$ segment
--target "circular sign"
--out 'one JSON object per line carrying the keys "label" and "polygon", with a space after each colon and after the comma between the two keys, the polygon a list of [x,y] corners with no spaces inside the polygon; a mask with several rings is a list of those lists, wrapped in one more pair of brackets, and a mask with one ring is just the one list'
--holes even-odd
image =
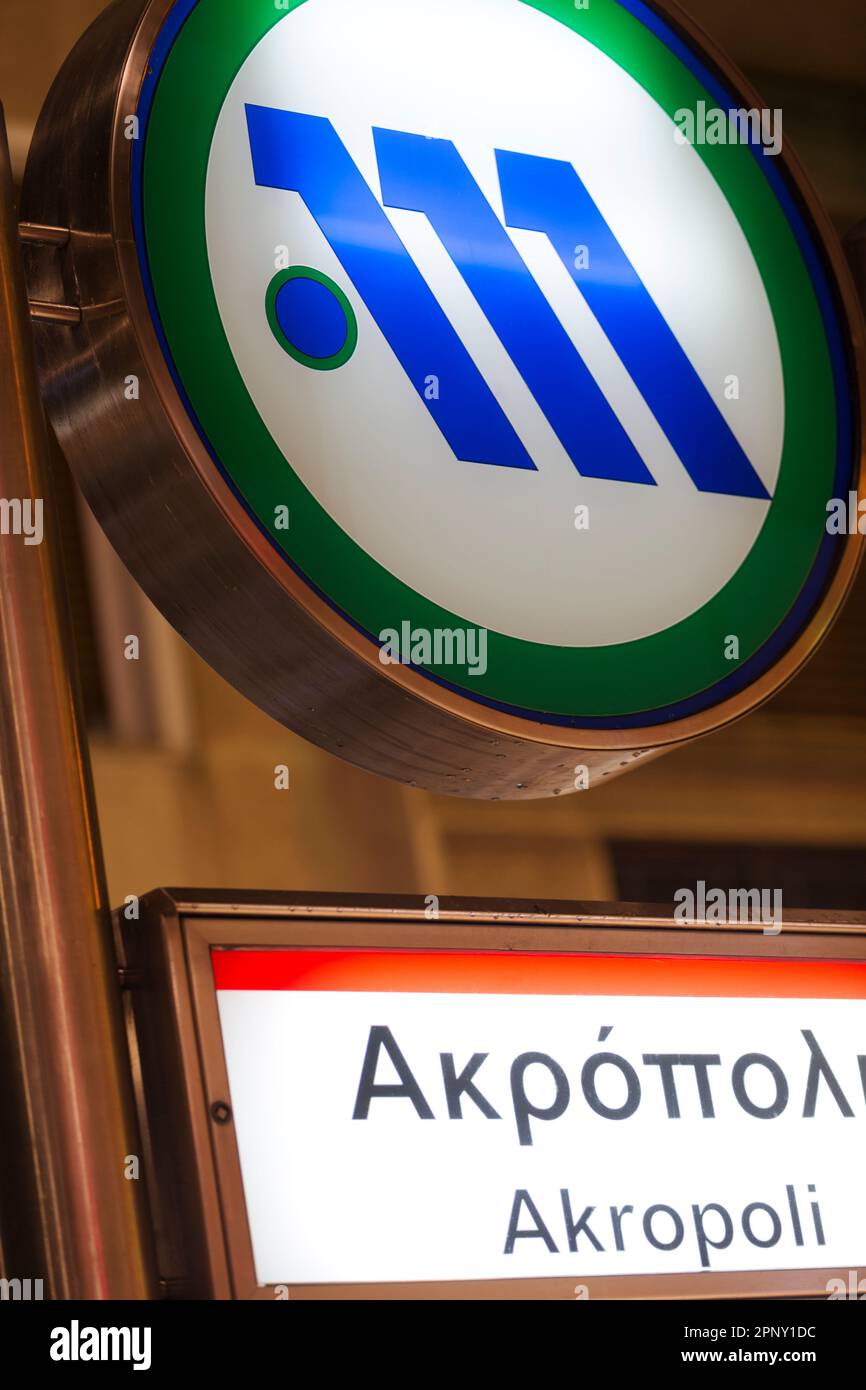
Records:
{"label": "circular sign", "polygon": [[[631,0],[301,0],[264,5],[225,0],[130,1],[103,15],[66,63],[41,119],[25,183],[25,216],[73,228],[68,250],[32,253],[33,297],[81,295],[82,324],[40,330],[48,409],[87,496],[120,553],[154,600],[207,660],[268,711],[319,744],[374,770],[438,790],[490,796],[538,796],[573,790],[740,715],[771,695],[810,655],[844,598],[859,557],[858,527],[828,528],[828,508],[858,488],[862,386],[859,315],[843,258],[786,145],[781,113],[767,109],[683,18]],[[69,140],[71,93],[85,115]]]}

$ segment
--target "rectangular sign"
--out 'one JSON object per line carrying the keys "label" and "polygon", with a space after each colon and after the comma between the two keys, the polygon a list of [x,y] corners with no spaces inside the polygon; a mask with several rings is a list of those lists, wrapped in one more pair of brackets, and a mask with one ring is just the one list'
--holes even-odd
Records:
{"label": "rectangular sign", "polygon": [[866,1262],[863,1156],[866,1134],[866,963],[861,959],[786,959],[773,955],[709,956],[560,951],[290,948],[232,949],[209,947],[257,1285],[308,1285],[563,1278],[575,1281],[601,1276],[713,1275],[733,1272],[857,1269]]}

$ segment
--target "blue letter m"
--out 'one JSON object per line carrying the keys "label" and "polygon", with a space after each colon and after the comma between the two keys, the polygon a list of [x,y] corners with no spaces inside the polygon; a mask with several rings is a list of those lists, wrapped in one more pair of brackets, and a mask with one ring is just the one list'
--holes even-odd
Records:
{"label": "blue letter m", "polygon": [[[329,120],[250,104],[246,112],[256,183],[299,193],[455,455],[464,460],[529,469],[536,467]],[[584,476],[652,485],[655,480],[452,142],[376,128],[374,134],[384,206],[423,212],[578,471]],[[496,151],[507,226],[546,233],[694,483],[700,491],[764,499],[769,496],[748,458],[574,169],[560,160]],[[590,267],[576,272],[572,252],[578,243],[591,247]],[[423,389],[431,374],[443,384],[434,400]]]}

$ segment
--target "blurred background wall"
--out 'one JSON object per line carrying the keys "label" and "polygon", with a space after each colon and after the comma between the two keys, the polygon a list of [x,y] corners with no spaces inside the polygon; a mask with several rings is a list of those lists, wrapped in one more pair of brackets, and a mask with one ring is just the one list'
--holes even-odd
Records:
{"label": "blurred background wall", "polygon": [[[386,782],[334,760],[273,723],[212,673],[165,624],[133,584],[89,517],[59,456],[58,473],[69,582],[89,722],[99,809],[112,901],[163,885],[496,895],[668,902],[678,886],[782,887],[785,905],[866,909],[866,571],[836,628],[808,669],[763,710],[734,727],[600,789],[551,802],[488,804],[436,797]],[[842,234],[866,215],[866,12],[860,0],[687,0],[686,8],[727,50],[772,107],[783,107],[785,131]],[[102,0],[0,0],[0,98],[5,103],[16,170],[20,177],[35,120],[51,80],[80,33],[103,7]],[[275,765],[290,767],[290,789],[274,789]],[[124,638],[140,637],[140,660],[124,659]]]}

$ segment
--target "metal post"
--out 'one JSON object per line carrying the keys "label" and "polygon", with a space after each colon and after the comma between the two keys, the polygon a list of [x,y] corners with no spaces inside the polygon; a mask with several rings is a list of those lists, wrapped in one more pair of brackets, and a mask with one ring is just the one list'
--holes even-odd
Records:
{"label": "metal post", "polygon": [[[157,1293],[142,1182],[125,1177],[125,1158],[140,1153],[115,954],[107,905],[85,737],[80,717],[68,612],[61,580],[62,560],[52,497],[45,426],[35,372],[31,329],[23,278],[5,122],[0,107],[0,495],[4,501],[0,545],[0,1082],[2,1125],[0,1148],[0,1227],[4,1277],[45,1280],[45,1295],[55,1298],[148,1298]],[[15,502],[44,500],[44,541],[28,545],[12,524],[19,513]]]}

